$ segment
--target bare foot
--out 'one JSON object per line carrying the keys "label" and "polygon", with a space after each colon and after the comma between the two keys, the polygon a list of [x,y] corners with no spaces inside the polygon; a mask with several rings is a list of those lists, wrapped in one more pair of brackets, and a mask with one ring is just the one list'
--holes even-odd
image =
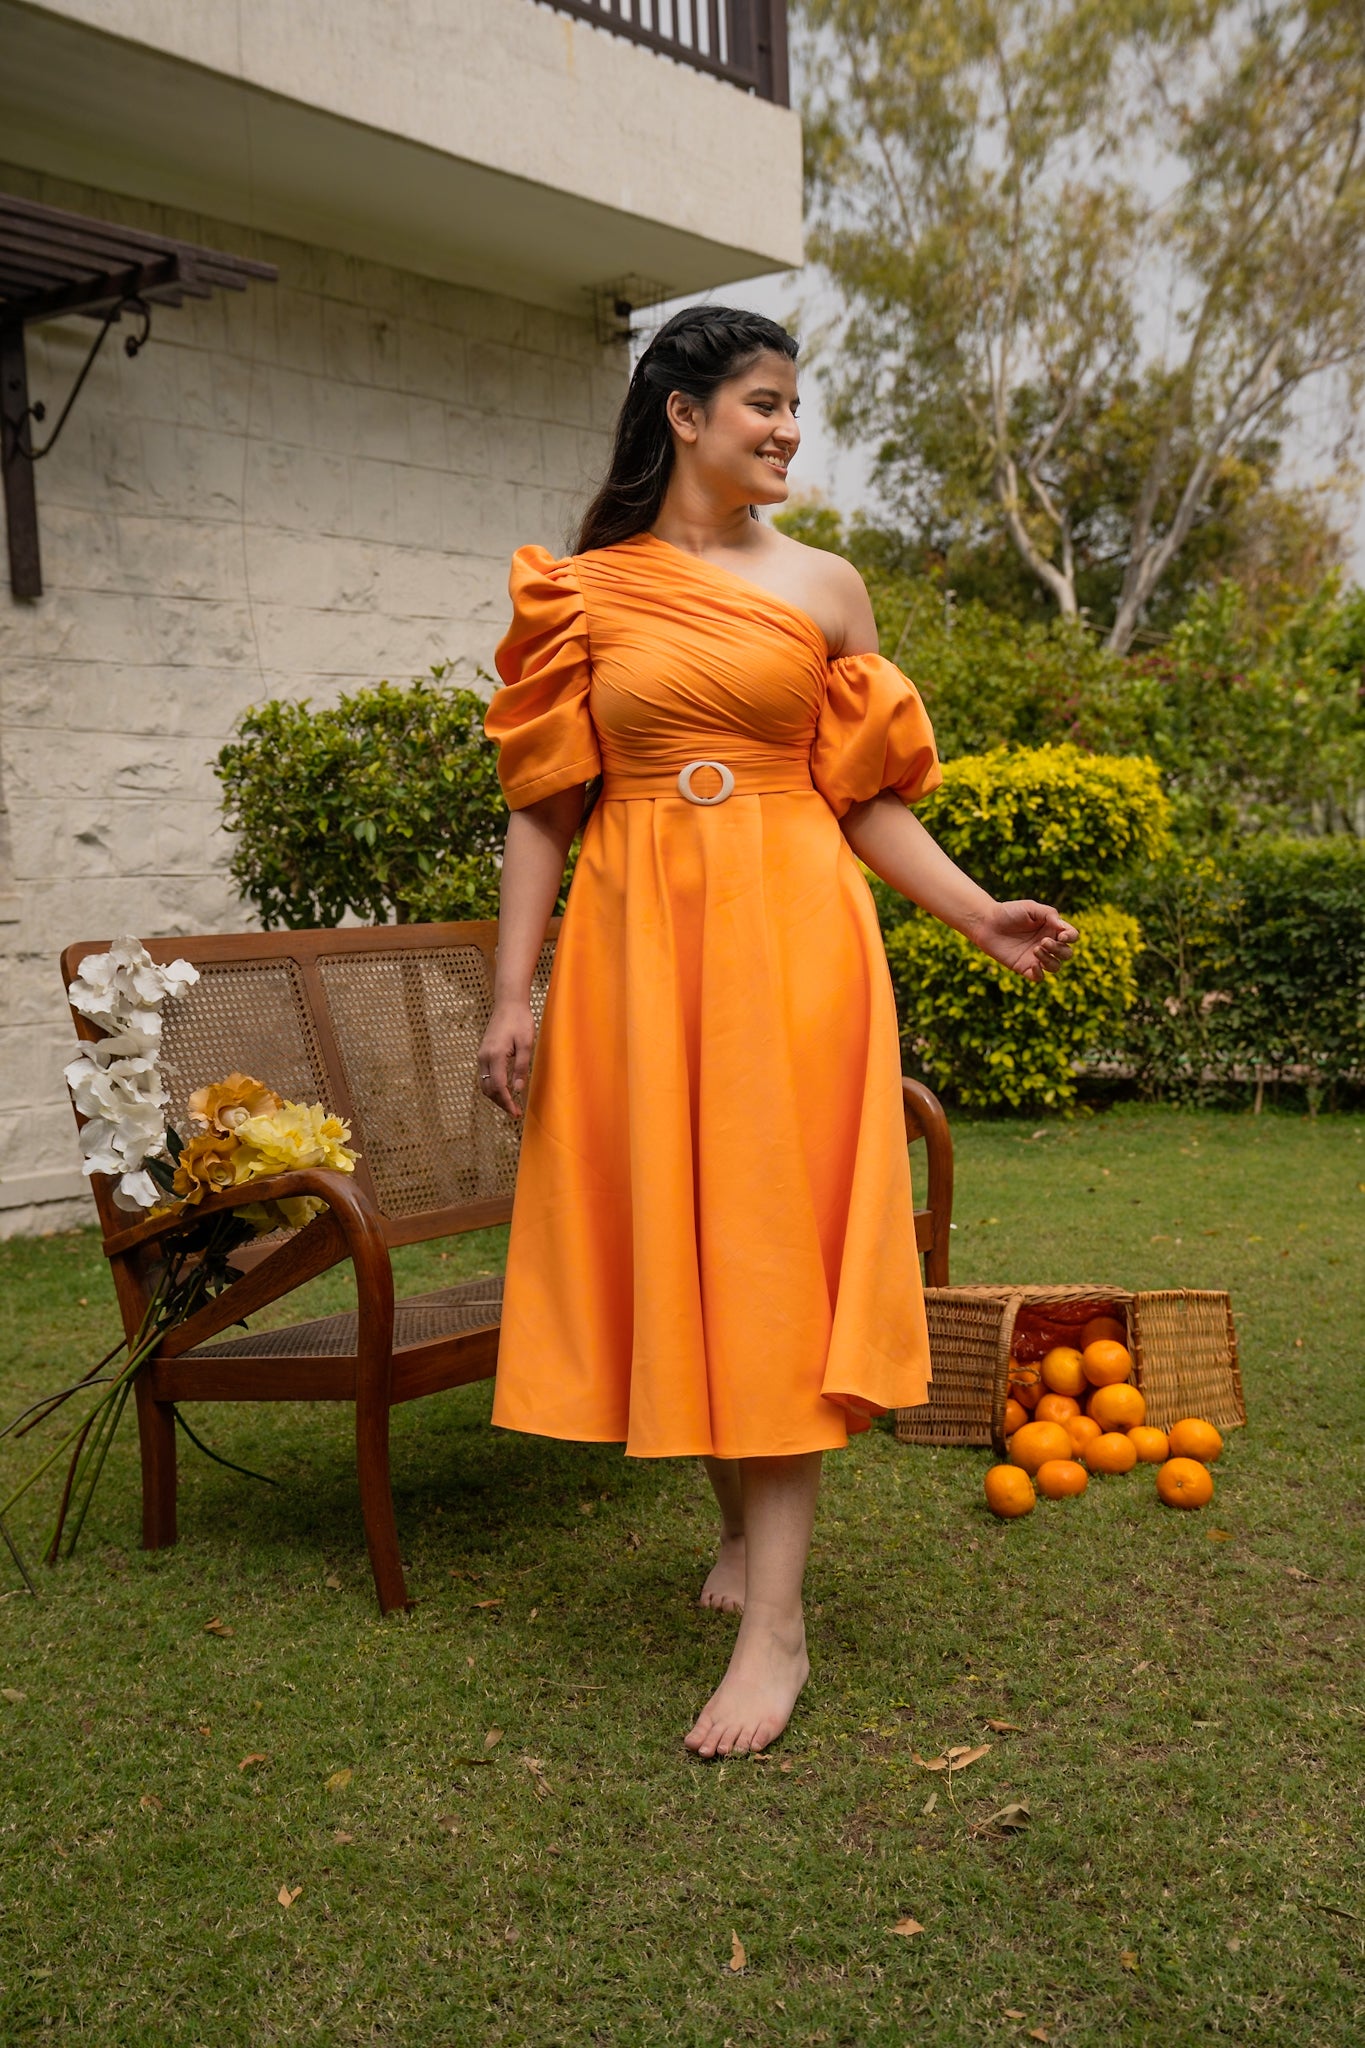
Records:
{"label": "bare foot", "polygon": [[757,1752],[766,1748],[784,1731],[797,1699],[809,1675],[803,1623],[784,1629],[754,1622],[750,1614],[741,1625],[727,1672],[685,1739],[685,1745],[702,1759]]}
{"label": "bare foot", "polygon": [[699,1598],[701,1607],[736,1613],[743,1612],[746,1582],[745,1541],[742,1534],[737,1537],[722,1536],[716,1562],[706,1580]]}

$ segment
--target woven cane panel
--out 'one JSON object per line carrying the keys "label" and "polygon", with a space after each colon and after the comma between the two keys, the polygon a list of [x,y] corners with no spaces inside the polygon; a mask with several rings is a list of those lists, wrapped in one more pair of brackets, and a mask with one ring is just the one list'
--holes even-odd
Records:
{"label": "woven cane panel", "polygon": [[161,1066],[171,1098],[168,1111],[173,1128],[187,1136],[188,1096],[194,1089],[238,1071],[254,1076],[290,1101],[327,1101],[329,1082],[295,962],[286,959],[203,964],[199,980],[180,998],[164,1005]]}
{"label": "woven cane panel", "polygon": [[[513,1193],[519,1149],[519,1127],[487,1100],[479,1086],[477,1052],[490,1014],[491,968],[477,945],[330,956],[318,961],[330,1017],[356,1111],[357,1127],[384,1214],[402,1217]],[[533,1011],[540,1020],[554,949],[543,947],[532,993]]]}
{"label": "woven cane panel", "polygon": [[1187,1416],[1198,1416],[1222,1428],[1243,1426],[1247,1419],[1230,1302],[1226,1293],[1213,1291],[1141,1292],[1133,1303],[1133,1324],[1139,1384],[1147,1404],[1147,1420],[1162,1429]]}
{"label": "woven cane panel", "polygon": [[1013,1290],[927,1289],[925,1295],[932,1375],[927,1403],[895,1411],[895,1435],[900,1442],[942,1446],[991,1445],[1002,1424],[1010,1340],[1018,1294]]}
{"label": "woven cane panel", "polygon": [[[502,1283],[500,1277],[484,1278],[430,1294],[395,1303],[394,1348],[395,1353],[472,1331],[496,1327],[501,1316]],[[211,1342],[183,1355],[186,1359],[352,1356],[356,1351],[359,1321],[355,1313],[343,1313],[299,1324],[273,1328],[227,1340]]]}

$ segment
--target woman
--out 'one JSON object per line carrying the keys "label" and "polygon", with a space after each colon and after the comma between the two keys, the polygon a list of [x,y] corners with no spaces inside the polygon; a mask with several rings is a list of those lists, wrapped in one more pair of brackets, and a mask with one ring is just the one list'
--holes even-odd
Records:
{"label": "woman", "polygon": [[763,1749],[782,1732],[808,1674],[801,1594],[823,1454],[887,1409],[924,1400],[929,1367],[900,1096],[897,1020],[875,909],[858,862],[1034,981],[1064,962],[1076,934],[1051,907],[994,901],[944,855],[906,806],[939,782],[931,728],[913,685],[880,656],[868,594],[852,565],[758,523],[756,506],[782,503],[799,439],[794,340],[762,316],[703,306],[663,325],[632,375],[607,475],[566,561],[528,546],[512,562],[513,623],[496,656],[503,683],[487,715],[509,808],[493,1015],[479,1053],[482,1089],[515,1118],[531,1071],[531,977],[591,782],[600,774],[561,931],[526,1114],[506,1284],[494,1423],[566,1439],[624,1442],[630,1456],[702,1456],[721,1512],[719,1555],[701,1599],[743,1614],[728,1670],[685,1740],[701,1758]]}

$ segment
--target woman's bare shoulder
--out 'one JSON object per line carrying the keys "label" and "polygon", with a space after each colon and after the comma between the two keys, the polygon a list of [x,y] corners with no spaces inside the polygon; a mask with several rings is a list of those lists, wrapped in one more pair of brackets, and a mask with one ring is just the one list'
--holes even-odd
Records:
{"label": "woman's bare shoulder", "polygon": [[805,543],[773,529],[770,540],[777,545],[772,558],[775,565],[780,562],[785,576],[803,591],[806,608],[822,620],[832,655],[876,651],[877,639],[870,600],[860,571],[845,557]]}

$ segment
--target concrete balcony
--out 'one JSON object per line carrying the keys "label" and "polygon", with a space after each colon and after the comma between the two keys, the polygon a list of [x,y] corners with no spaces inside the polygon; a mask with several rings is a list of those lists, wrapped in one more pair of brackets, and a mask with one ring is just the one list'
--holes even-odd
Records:
{"label": "concrete balcony", "polygon": [[762,26],[779,0],[695,0],[702,31],[693,50],[652,29],[595,25],[592,0],[559,8],[518,0],[243,0],[230,8],[161,0],[0,0],[0,156],[34,170],[255,227],[431,276],[581,313],[585,293],[632,274],[678,296],[802,261],[799,116],[762,92],[776,91],[771,32],[762,58]]}

